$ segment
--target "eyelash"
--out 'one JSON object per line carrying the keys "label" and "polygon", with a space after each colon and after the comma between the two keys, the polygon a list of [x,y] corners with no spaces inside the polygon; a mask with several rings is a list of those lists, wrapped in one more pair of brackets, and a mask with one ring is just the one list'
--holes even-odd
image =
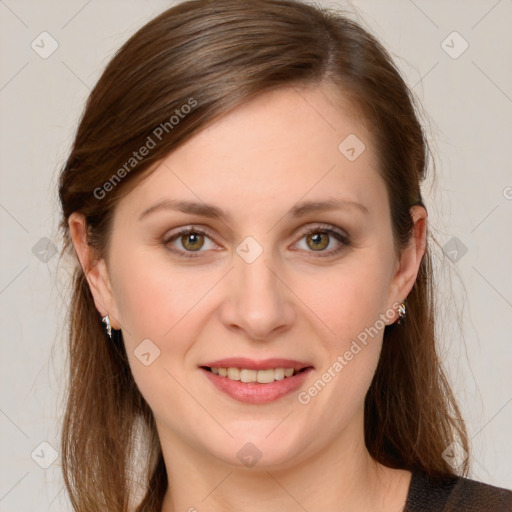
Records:
{"label": "eyelash", "polygon": [[[318,251],[318,256],[314,257],[327,257],[336,255],[341,252],[344,248],[352,245],[350,238],[346,235],[337,231],[329,225],[318,225],[303,232],[299,240],[301,240],[311,234],[326,234],[335,238],[341,245],[337,249],[326,251]],[[201,256],[201,250],[197,251],[191,251],[172,249],[167,247],[170,243],[184,235],[193,234],[198,234],[211,238],[205,230],[191,226],[183,228],[171,236],[164,239],[163,244],[168,250],[185,258],[196,258]],[[315,253],[315,251],[306,251],[308,252]]]}

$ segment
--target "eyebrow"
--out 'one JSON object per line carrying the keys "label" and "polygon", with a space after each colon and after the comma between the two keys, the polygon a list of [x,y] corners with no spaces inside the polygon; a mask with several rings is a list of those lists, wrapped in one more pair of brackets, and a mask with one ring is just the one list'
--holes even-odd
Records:
{"label": "eyebrow", "polygon": [[[212,218],[227,221],[231,221],[231,215],[220,207],[200,202],[180,200],[162,199],[142,212],[139,217],[139,222],[152,213],[163,210],[170,210]],[[329,199],[322,201],[307,201],[296,204],[287,214],[288,216],[299,217],[307,215],[308,213],[315,212],[335,210],[355,210],[365,214],[369,213],[368,208],[362,204],[354,201],[335,199]]]}

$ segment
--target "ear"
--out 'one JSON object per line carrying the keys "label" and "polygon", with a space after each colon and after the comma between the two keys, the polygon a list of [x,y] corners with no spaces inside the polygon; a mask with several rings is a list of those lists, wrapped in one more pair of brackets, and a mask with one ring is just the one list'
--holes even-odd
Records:
{"label": "ear", "polygon": [[427,212],[425,208],[421,206],[413,206],[410,210],[411,216],[414,222],[413,233],[407,246],[402,250],[396,271],[391,282],[389,298],[389,307],[396,303],[401,303],[409,294],[416,280],[421,262],[426,250],[427,244],[426,238],[427,234]]}
{"label": "ear", "polygon": [[110,282],[106,263],[104,259],[98,258],[93,247],[88,244],[87,235],[87,226],[86,221],[83,215],[75,212],[69,216],[68,223],[73,244],[77,255],[93,296],[96,308],[102,317],[108,315],[113,328],[120,329],[117,312]]}

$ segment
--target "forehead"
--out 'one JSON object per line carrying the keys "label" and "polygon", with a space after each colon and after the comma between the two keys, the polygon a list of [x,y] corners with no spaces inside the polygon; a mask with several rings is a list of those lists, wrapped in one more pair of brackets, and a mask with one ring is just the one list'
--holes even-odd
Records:
{"label": "forehead", "polygon": [[322,86],[286,87],[267,92],[243,104],[197,134],[162,160],[151,174],[137,185],[121,202],[119,209],[127,216],[134,217],[157,200],[178,198],[184,200],[202,201],[217,205],[239,217],[261,215],[263,203],[269,215],[280,215],[302,199],[321,200],[333,197],[361,202],[367,205],[386,200],[384,184],[377,171],[373,144],[359,116],[356,108],[340,95],[335,95],[332,88]]}

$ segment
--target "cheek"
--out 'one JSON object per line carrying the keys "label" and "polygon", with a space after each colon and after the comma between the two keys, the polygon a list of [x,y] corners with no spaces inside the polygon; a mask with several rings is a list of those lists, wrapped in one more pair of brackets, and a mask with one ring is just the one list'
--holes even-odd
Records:
{"label": "cheek", "polygon": [[[202,320],[205,316],[204,307],[208,305],[208,292],[220,278],[212,272],[199,273],[191,268],[179,268],[160,257],[148,257],[147,253],[132,251],[129,257],[120,259],[113,275],[113,281],[117,307],[122,325],[126,327],[122,332],[130,367],[137,386],[153,411],[158,414],[170,407],[186,411],[190,406],[190,399],[183,391],[179,383],[184,381],[186,357],[188,352],[204,327]],[[146,352],[149,356],[143,357]]]}
{"label": "cheek", "polygon": [[307,279],[303,277],[297,277],[303,284],[302,296],[307,297],[307,304],[318,317],[328,327],[342,349],[344,343],[356,337],[361,332],[375,325],[386,310],[390,279],[390,266],[386,265],[374,254],[369,251],[365,254],[362,252],[353,258],[334,268],[319,272],[316,279]]}
{"label": "cheek", "polygon": [[[192,268],[178,267],[165,259],[165,255],[159,254],[149,257],[147,253],[141,251],[138,255],[133,251],[131,256],[120,260],[120,264],[116,267],[114,276],[116,301],[121,321],[130,332],[132,342],[136,343],[140,339],[149,338],[161,342],[173,335],[183,322],[187,322],[188,316],[218,279],[212,272],[202,272]],[[160,248],[154,251],[164,251]]]}
{"label": "cheek", "polygon": [[[171,273],[162,262],[157,262],[145,252],[126,248],[118,249],[116,262],[112,272],[112,283],[117,311],[122,327],[125,346],[134,377],[142,390],[144,386],[143,380],[149,378],[155,379],[155,371],[148,373],[144,362],[151,364],[152,369],[161,366],[163,354],[170,349],[164,345],[164,340],[172,337],[176,325],[180,326],[180,319],[186,317],[188,303],[198,298],[190,287],[185,286],[185,276],[177,272]],[[181,350],[179,343],[170,345],[172,352],[177,352]],[[150,353],[142,359],[141,354]],[[126,256],[118,257],[122,251]]]}
{"label": "cheek", "polygon": [[[344,423],[361,406],[376,369],[380,354],[384,327],[391,317],[386,318],[387,297],[390,279],[389,266],[378,257],[377,251],[360,252],[357,257],[327,272],[319,273],[315,286],[309,286],[307,304],[314,314],[316,321],[309,315],[324,335],[320,340],[327,355],[317,376],[321,381],[312,389],[306,390],[305,402],[310,398],[315,401],[317,407],[327,407],[331,400],[341,406],[334,414],[338,417],[338,423]],[[304,280],[302,294],[306,294],[308,283]]]}
{"label": "cheek", "polygon": [[[143,339],[153,340],[158,347],[175,352],[186,349],[186,345],[205,325],[206,318],[201,319],[197,315],[213,314],[216,307],[220,307],[222,300],[230,297],[219,297],[215,290],[220,293],[224,287],[221,281],[227,269],[204,265],[180,265],[166,260],[161,248],[155,248],[155,252],[148,255],[148,251],[124,250],[125,257],[117,259],[112,276],[119,319],[126,328],[125,341],[132,351]],[[286,298],[296,304],[292,307],[297,309],[296,326],[287,326],[292,330],[308,322],[315,331],[315,335],[325,341],[331,339],[332,349],[341,350],[364,330],[373,326],[385,308],[389,281],[389,271],[376,248],[355,251],[345,259],[332,266],[286,269],[284,279],[293,291],[292,297]]]}
{"label": "cheek", "polygon": [[[187,360],[187,352],[193,349],[194,340],[204,337],[208,322],[215,322],[214,313],[228,297],[224,295],[230,288],[220,283],[227,269],[204,265],[179,266],[165,258],[159,251],[149,255],[147,251],[125,250],[121,251],[127,256],[117,258],[112,277],[119,318],[125,329],[123,335],[134,378],[147,399],[159,387],[157,380],[170,378],[164,371],[164,367],[173,372],[184,370],[183,365]],[[333,266],[287,269],[284,280],[293,292],[286,297],[296,310],[295,325],[287,326],[294,332],[309,333],[300,338],[305,345],[317,343],[323,366],[327,368],[348,351],[358,351],[351,343],[371,328],[384,310],[388,283],[388,274],[376,250],[362,250]],[[346,375],[335,380],[342,382],[352,373],[351,381],[344,384],[354,388],[364,388],[377,363],[380,345],[378,336],[369,336],[367,344],[338,375]],[[136,358],[134,352],[143,340],[151,340],[161,352],[150,368],[162,370],[148,372],[146,367]],[[212,330],[223,328],[213,325]]]}

